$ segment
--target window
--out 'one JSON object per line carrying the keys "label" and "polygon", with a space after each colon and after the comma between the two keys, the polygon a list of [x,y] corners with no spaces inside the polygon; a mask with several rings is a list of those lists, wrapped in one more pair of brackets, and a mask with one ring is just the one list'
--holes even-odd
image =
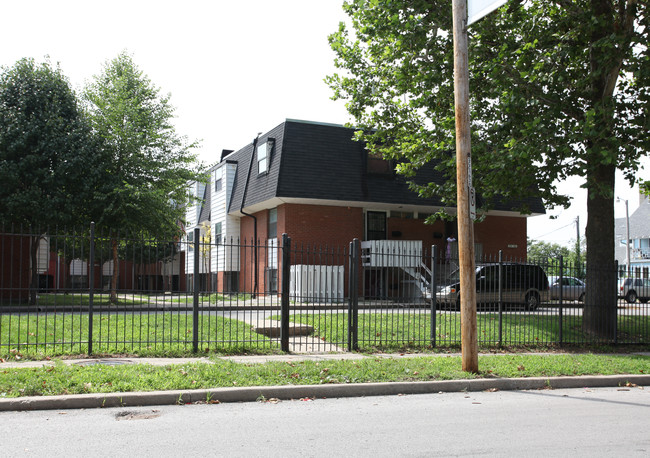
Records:
{"label": "window", "polygon": [[267,143],[258,146],[257,149],[258,173],[259,174],[267,173],[268,169],[268,158]]}
{"label": "window", "polygon": [[220,222],[215,224],[214,229],[214,239],[215,243],[219,244],[222,240],[222,223]]}
{"label": "window", "polygon": [[393,171],[393,164],[391,160],[384,159],[381,153],[377,153],[373,154],[368,151],[367,160],[367,171],[369,174],[388,175],[392,175]]}
{"label": "window", "polygon": [[193,245],[193,232],[189,232],[188,234],[187,232],[188,250],[188,252],[192,252],[194,248]]}
{"label": "window", "polygon": [[222,190],[222,179],[220,178],[215,181],[215,192],[218,192]]}
{"label": "window", "polygon": [[277,208],[274,208],[269,210],[268,230],[268,238],[270,239],[277,238]]}
{"label": "window", "polygon": [[395,211],[391,211],[390,213],[390,217],[393,218],[413,219],[414,214],[412,213],[414,212]]}
{"label": "window", "polygon": [[366,230],[367,240],[386,240],[386,213],[382,212],[368,211],[366,215],[367,226]]}

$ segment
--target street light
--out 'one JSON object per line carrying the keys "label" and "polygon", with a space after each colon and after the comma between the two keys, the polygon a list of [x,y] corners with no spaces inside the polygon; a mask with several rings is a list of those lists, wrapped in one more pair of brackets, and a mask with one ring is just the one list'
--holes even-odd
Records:
{"label": "street light", "polygon": [[630,254],[630,245],[629,222],[628,199],[622,199],[619,197],[617,197],[617,203],[622,201],[625,203],[626,213],[626,264],[627,276],[629,277],[631,272],[631,268],[630,263],[631,259]]}

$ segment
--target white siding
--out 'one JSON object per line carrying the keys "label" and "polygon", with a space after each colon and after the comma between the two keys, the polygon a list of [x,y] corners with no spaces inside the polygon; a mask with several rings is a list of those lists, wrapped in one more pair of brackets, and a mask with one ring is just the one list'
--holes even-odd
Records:
{"label": "white siding", "polygon": [[[201,202],[190,202],[187,208],[186,217],[187,222],[185,228],[186,234],[183,239],[184,243],[188,241],[188,234],[193,232],[194,228],[198,226],[201,208]],[[205,191],[205,183],[194,182],[189,185],[188,191],[191,196],[202,199]],[[184,244],[186,251],[186,260],[185,269],[186,273],[193,273],[194,255],[194,251],[189,244]]]}
{"label": "white siding", "polygon": [[239,217],[233,216],[227,213],[233,190],[233,186],[237,168],[237,164],[223,163],[217,166],[211,174],[212,184],[216,183],[217,180],[221,180],[221,190],[216,191],[216,186],[212,186],[213,193],[211,197],[211,211],[212,219],[211,224],[213,232],[216,235],[215,229],[217,224],[221,223],[221,237],[220,244],[212,250],[211,257],[211,267],[213,272],[226,271],[239,271],[239,232],[240,228]]}
{"label": "white siding", "polygon": [[[49,241],[50,241],[49,237],[42,237],[39,241],[39,245],[37,249],[37,273],[41,274],[45,273],[49,267],[49,248],[50,246]],[[31,256],[30,259],[31,262]]]}
{"label": "white siding", "polygon": [[[200,215],[201,207],[201,202],[191,202],[187,208],[186,215],[187,225],[186,229],[189,230],[195,227],[199,223],[198,219]],[[205,189],[205,183],[192,182],[189,187],[189,194],[194,197],[202,199]]]}

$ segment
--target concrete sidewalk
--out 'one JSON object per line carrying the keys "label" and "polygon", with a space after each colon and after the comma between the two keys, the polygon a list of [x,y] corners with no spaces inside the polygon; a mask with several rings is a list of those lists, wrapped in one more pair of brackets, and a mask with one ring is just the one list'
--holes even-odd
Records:
{"label": "concrete sidewalk", "polygon": [[[611,387],[650,386],[650,374],[635,375],[508,378],[485,378],[468,380],[342,384],[236,387],[190,390],[89,394],[50,396],[40,396],[0,399],[0,411],[68,409],[108,407],[127,407],[199,403],[248,402],[264,399],[284,400],[408,394],[431,394],[445,392],[500,390],[527,390],[596,387]],[[220,359],[249,364],[262,363],[273,361],[295,361],[358,360],[371,357],[393,358],[435,356],[428,354],[381,354],[365,355],[354,353],[330,353],[322,354],[234,356],[222,357]],[[95,359],[80,359],[58,360],[68,364],[84,365],[103,364],[107,365],[138,364],[166,365],[214,362],[206,358],[109,358]],[[0,362],[0,369],[35,367],[54,365],[55,361],[32,361],[28,362]],[[457,356],[457,354],[441,354],[440,356]]]}

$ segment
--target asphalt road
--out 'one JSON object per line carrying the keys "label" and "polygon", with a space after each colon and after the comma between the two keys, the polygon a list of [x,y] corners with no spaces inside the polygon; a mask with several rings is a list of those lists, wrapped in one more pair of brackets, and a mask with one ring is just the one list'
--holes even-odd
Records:
{"label": "asphalt road", "polygon": [[184,456],[263,456],[268,457],[319,456],[372,457],[431,456],[627,456],[650,456],[650,389],[630,387],[622,388],[458,393],[337,399],[296,400],[292,401],[127,408],[17,412],[0,412],[0,421],[4,434],[0,454],[5,457],[24,456],[112,456]]}

